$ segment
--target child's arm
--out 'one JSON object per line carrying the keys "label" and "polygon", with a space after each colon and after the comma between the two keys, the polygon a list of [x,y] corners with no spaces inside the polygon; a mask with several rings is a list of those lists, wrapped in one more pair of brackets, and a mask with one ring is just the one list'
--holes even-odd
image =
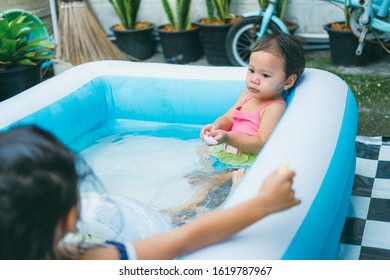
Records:
{"label": "child's arm", "polygon": [[218,130],[212,131],[211,136],[219,143],[225,143],[236,148],[241,151],[250,153],[254,154],[258,154],[277,125],[283,114],[285,110],[285,105],[282,103],[275,103],[266,107],[261,115],[260,128],[257,135],[253,136],[244,135]]}
{"label": "child's arm", "polygon": [[218,117],[212,124],[208,124],[203,127],[200,133],[200,138],[203,139],[203,135],[211,132],[216,130],[229,131],[231,130],[234,112],[236,107],[240,105],[244,99],[248,94],[245,90],[237,100],[235,104],[229,108],[229,110],[225,112],[222,116]]}
{"label": "child's arm", "polygon": [[300,201],[294,197],[294,192],[291,188],[292,183],[292,179],[295,175],[293,171],[289,171],[282,173],[275,171],[264,182],[258,194],[253,198],[241,204],[226,210],[217,210],[203,217],[197,219],[172,231],[148,238],[134,243],[139,259],[171,259],[175,257],[201,248],[221,241],[268,215],[291,207],[300,203]]}
{"label": "child's arm", "polygon": [[[258,194],[251,199],[234,207],[224,210],[216,210],[207,215],[193,221],[174,230],[154,236],[135,242],[134,245],[139,259],[171,259],[181,255],[201,248],[221,241],[270,214],[287,209],[299,204],[300,200],[295,197],[292,188],[292,180],[295,175],[293,171],[284,169],[282,173],[278,170],[274,171],[263,183]],[[82,256],[82,259],[119,259],[119,253],[117,249],[113,247],[101,247],[89,251]]]}

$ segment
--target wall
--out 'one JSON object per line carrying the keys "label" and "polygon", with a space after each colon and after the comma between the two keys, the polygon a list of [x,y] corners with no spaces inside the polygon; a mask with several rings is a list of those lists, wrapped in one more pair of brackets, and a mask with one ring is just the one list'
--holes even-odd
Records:
{"label": "wall", "polygon": [[[295,22],[299,24],[299,29],[296,33],[303,34],[307,34],[314,36],[327,36],[323,29],[323,25],[334,20],[343,20],[343,11],[339,8],[325,0],[289,0],[285,18],[286,20]],[[168,22],[162,7],[161,0],[143,0],[140,9],[138,17],[139,21],[151,21],[158,25]],[[108,0],[89,0],[105,30],[111,34],[109,27],[119,22],[117,15]],[[246,12],[257,10],[259,6],[257,0],[233,0],[231,6],[231,11],[236,14],[242,14]],[[191,10],[192,21],[196,21],[207,15],[206,9],[205,0],[193,0]],[[176,1],[171,0],[173,5]]]}
{"label": "wall", "polygon": [[30,12],[38,17],[45,23],[47,28],[50,34],[52,31],[49,0],[0,0],[0,13],[4,12],[5,10],[12,9],[22,9],[30,11]]}
{"label": "wall", "polygon": [[[323,29],[323,25],[334,20],[343,20],[343,11],[339,8],[325,0],[289,0],[286,12],[285,19],[300,24],[296,34],[307,34],[310,36],[327,36]],[[0,12],[10,8],[22,8],[33,9],[33,13],[41,17],[45,17],[45,22],[50,21],[49,0],[0,0]],[[158,25],[167,23],[167,19],[163,10],[161,0],[143,0],[140,9],[138,17],[139,21],[150,21]],[[108,0],[87,0],[91,4],[99,20],[107,33],[111,35],[110,26],[117,24],[119,20],[112,6]],[[257,0],[233,0],[231,6],[231,11],[236,14],[242,14],[246,12],[257,10],[259,6]],[[196,21],[206,16],[206,9],[205,0],[192,0],[192,4],[191,11],[192,21]],[[176,1],[171,0],[173,5]]]}

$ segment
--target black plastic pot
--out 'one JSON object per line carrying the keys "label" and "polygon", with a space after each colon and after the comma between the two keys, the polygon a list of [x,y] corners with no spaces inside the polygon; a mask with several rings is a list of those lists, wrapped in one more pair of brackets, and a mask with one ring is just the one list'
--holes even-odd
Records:
{"label": "black plastic pot", "polygon": [[296,31],[299,27],[299,25],[295,23],[291,22],[284,21],[284,23],[287,27],[291,35],[294,35]]}
{"label": "black plastic pot", "polygon": [[[377,60],[379,56],[378,47],[374,44],[366,42],[362,53],[359,57],[355,53],[358,43],[358,38],[353,35],[352,31],[337,30],[330,28],[332,23],[324,25],[324,28],[327,32],[329,36],[330,50],[332,63],[335,65],[350,66],[355,66],[364,65]],[[342,22],[336,22],[339,23],[344,23]]]}
{"label": "black plastic pot", "polygon": [[210,65],[221,66],[230,66],[232,65],[227,55],[225,45],[227,34],[233,24],[208,24],[196,23],[199,27],[201,40],[207,61]]}
{"label": "black plastic pot", "polygon": [[41,66],[40,64],[36,66],[20,66],[4,67],[0,67],[0,101],[7,99],[25,90],[41,82]]}
{"label": "black plastic pot", "polygon": [[140,60],[145,60],[149,58],[154,55],[155,49],[155,42],[153,36],[153,32],[156,27],[152,24],[148,28],[142,29],[136,29],[116,30],[114,25],[110,28],[115,35],[116,39],[116,43],[121,50],[131,56]]}
{"label": "black plastic pot", "polygon": [[167,63],[178,64],[185,64],[199,60],[203,54],[203,50],[202,45],[200,41],[199,31],[198,27],[194,28],[190,30],[174,31],[169,31],[163,30],[164,25],[158,28],[160,39],[164,57]]}

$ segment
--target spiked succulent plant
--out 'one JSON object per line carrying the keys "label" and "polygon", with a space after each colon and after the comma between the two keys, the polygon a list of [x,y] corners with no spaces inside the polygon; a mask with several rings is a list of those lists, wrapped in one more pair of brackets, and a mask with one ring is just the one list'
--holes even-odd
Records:
{"label": "spiked succulent plant", "polygon": [[122,24],[125,29],[135,29],[136,27],[138,12],[140,7],[141,1],[142,0],[109,0],[109,1],[113,6]]}
{"label": "spiked succulent plant", "polygon": [[176,0],[176,16],[170,3],[169,0],[162,0],[163,7],[167,17],[169,21],[169,23],[173,30],[187,30],[191,29],[190,14],[191,0]]}
{"label": "spiked succulent plant", "polygon": [[48,38],[31,38],[30,34],[34,31],[42,27],[44,25],[34,25],[32,21],[28,21],[25,14],[21,13],[21,14],[12,19],[8,19],[7,16],[0,17],[0,66],[25,65],[37,65],[37,63],[53,58],[53,51],[55,47],[54,43],[50,42]]}

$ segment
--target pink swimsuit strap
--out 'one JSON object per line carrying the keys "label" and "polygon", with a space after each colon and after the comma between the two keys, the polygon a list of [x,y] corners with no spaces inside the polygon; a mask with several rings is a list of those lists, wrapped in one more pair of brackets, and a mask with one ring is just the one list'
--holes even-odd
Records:
{"label": "pink swimsuit strap", "polygon": [[[274,100],[267,102],[259,107],[256,111],[256,112],[260,113],[262,109],[263,109],[267,106],[269,105],[277,102],[282,103],[286,105],[288,104],[283,100],[277,99],[278,100]],[[254,97],[250,95],[248,95],[244,100],[240,107],[243,108],[241,107],[251,99]]]}
{"label": "pink swimsuit strap", "polygon": [[247,96],[241,106],[237,107],[234,113],[233,119],[233,123],[231,128],[231,132],[247,135],[256,135],[260,127],[260,112],[267,106],[273,103],[278,102],[286,104],[285,100],[273,100],[265,103],[260,106],[256,111],[250,112],[242,112],[241,109],[244,104],[252,98],[252,96]]}

